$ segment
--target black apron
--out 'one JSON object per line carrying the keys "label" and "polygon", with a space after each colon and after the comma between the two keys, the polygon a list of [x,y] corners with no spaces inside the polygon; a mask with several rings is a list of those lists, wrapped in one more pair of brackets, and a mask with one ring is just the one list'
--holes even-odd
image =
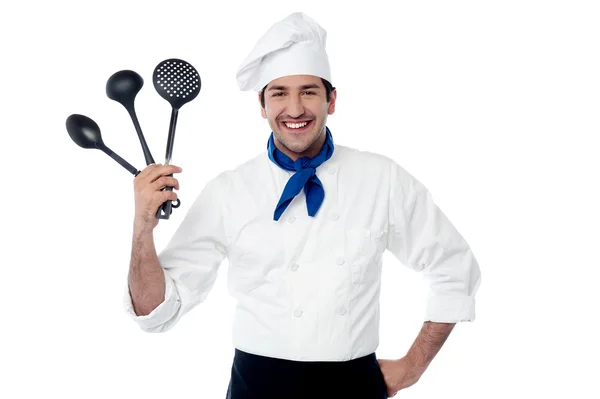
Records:
{"label": "black apron", "polygon": [[341,398],[370,399],[387,399],[386,386],[375,353],[359,358],[347,361],[328,362],[320,361],[294,361],[255,355],[236,349],[231,370],[231,377],[227,392],[226,399],[318,399]]}

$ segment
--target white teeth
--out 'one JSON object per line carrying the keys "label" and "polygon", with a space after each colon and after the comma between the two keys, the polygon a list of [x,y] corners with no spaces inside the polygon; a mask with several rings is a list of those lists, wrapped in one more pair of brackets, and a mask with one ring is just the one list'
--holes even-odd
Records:
{"label": "white teeth", "polygon": [[295,129],[303,127],[307,125],[308,123],[309,122],[304,122],[302,123],[285,123],[285,125],[289,128]]}

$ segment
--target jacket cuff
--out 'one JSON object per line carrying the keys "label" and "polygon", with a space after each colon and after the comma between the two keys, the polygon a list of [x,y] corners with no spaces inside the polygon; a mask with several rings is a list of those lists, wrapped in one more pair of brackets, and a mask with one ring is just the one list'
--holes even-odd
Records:
{"label": "jacket cuff", "polygon": [[475,321],[475,298],[470,296],[458,296],[438,295],[428,296],[426,311],[425,321],[439,322],[444,323],[454,323],[471,321]]}
{"label": "jacket cuff", "polygon": [[160,332],[164,331],[163,326],[176,314],[180,307],[180,300],[172,280],[163,268],[165,283],[165,296],[163,302],[161,303],[147,315],[137,315],[134,310],[128,284],[127,281],[125,285],[125,291],[123,299],[123,305],[125,310],[129,317],[135,321],[144,332]]}

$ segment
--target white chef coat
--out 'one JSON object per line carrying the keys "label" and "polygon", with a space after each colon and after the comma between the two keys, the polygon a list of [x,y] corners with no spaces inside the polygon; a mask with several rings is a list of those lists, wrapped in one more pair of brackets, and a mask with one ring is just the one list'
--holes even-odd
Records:
{"label": "white chef coat", "polygon": [[273,220],[273,213],[286,184],[293,173],[280,168],[269,159],[266,150],[232,170],[224,171],[209,181],[190,208],[171,240],[158,256],[165,275],[165,300],[148,315],[138,316],[134,313],[128,286],[125,291],[124,304],[126,312],[145,332],[166,332],[182,317],[205,299],[214,285],[220,264],[227,257],[229,264],[227,280],[229,293],[237,300],[233,326],[233,343],[236,348],[254,354],[300,361],[345,361],[375,352],[379,342],[379,302],[382,255],[387,248],[403,265],[422,273],[429,289],[424,321],[455,323],[475,320],[475,294],[480,284],[480,269],[472,251],[464,239],[434,202],[427,188],[394,161],[382,155],[336,144],[332,157],[316,169],[324,188],[325,198],[315,218],[308,215],[304,190],[294,199],[277,222]]}

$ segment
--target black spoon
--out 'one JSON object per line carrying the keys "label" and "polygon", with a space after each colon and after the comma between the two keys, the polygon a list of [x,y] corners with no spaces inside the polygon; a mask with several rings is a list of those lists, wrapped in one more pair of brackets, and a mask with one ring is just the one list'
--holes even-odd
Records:
{"label": "black spoon", "polygon": [[[185,104],[193,100],[200,93],[201,83],[200,76],[195,68],[187,62],[179,59],[172,58],[161,62],[156,67],[153,74],[153,83],[155,88],[160,95],[171,104],[172,110],[167,144],[165,165],[170,164],[173,148],[175,131],[179,109]],[[163,203],[157,212],[156,217],[162,219],[168,219],[171,212],[172,207],[176,208],[181,204],[177,198],[177,205],[172,205],[172,201],[168,200]],[[168,190],[172,191],[173,187],[166,187],[162,190]]]}
{"label": "black spoon", "polygon": [[66,128],[72,140],[78,145],[83,148],[90,149],[98,149],[104,152],[125,168],[135,176],[136,176],[141,172],[107,147],[103,142],[100,129],[96,122],[86,116],[78,114],[71,114],[66,121]]}
{"label": "black spoon", "polygon": [[108,80],[106,86],[106,93],[109,98],[123,105],[130,115],[142,146],[143,151],[147,165],[154,164],[154,160],[147,145],[136,115],[134,104],[136,96],[143,86],[144,83],[142,77],[136,72],[129,70],[122,70],[112,75]]}

